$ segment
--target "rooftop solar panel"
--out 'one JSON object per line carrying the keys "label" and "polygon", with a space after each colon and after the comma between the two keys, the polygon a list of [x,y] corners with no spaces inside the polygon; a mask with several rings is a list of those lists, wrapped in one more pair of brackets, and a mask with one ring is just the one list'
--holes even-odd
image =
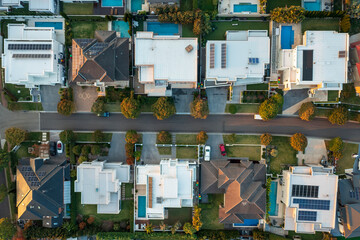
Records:
{"label": "rooftop solar panel", "polygon": [[315,211],[298,211],[298,220],[303,221],[316,221],[317,219],[317,212]]}
{"label": "rooftop solar panel", "polygon": [[299,208],[302,209],[308,209],[325,210],[330,210],[330,201],[328,200],[307,199],[304,199],[294,198],[293,201],[294,204],[299,204]]}

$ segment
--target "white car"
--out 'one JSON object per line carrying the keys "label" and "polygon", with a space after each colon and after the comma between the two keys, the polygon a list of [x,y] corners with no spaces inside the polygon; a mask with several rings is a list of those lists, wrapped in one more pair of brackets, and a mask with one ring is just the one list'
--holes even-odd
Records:
{"label": "white car", "polygon": [[63,143],[61,141],[57,141],[57,145],[56,150],[57,148],[57,153],[59,154],[63,153]]}
{"label": "white car", "polygon": [[211,147],[209,146],[205,146],[205,151],[204,160],[206,161],[210,161],[210,155]]}

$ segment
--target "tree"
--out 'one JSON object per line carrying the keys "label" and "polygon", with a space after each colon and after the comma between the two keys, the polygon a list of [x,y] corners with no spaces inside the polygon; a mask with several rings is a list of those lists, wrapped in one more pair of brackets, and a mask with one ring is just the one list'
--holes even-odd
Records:
{"label": "tree", "polygon": [[0,147],[0,169],[7,167],[10,160],[10,156],[8,152],[4,150],[3,151]]}
{"label": "tree", "polygon": [[172,100],[172,99],[165,97],[160,97],[151,107],[152,110],[155,117],[159,120],[163,120],[167,118],[168,118],[174,114],[175,114],[176,110],[174,103]]}
{"label": "tree", "polygon": [[16,225],[11,223],[9,219],[7,218],[1,218],[0,221],[0,239],[5,239],[3,240],[11,239],[13,239],[12,238],[16,232]]}
{"label": "tree", "polygon": [[200,218],[201,216],[201,209],[197,204],[194,208],[194,211],[192,219],[192,225],[196,231],[200,231],[201,226],[202,228],[203,223],[202,223]]}
{"label": "tree", "polygon": [[67,99],[63,99],[58,102],[57,109],[58,113],[63,115],[68,116],[72,114],[75,110],[75,107],[74,102]]}
{"label": "tree", "polygon": [[81,155],[88,156],[91,150],[91,147],[88,145],[84,145],[81,150]]}
{"label": "tree", "polygon": [[26,136],[26,131],[22,129],[16,127],[13,127],[6,129],[5,134],[5,138],[9,145],[12,147],[20,144],[25,140]]}
{"label": "tree", "polygon": [[79,229],[82,230],[86,227],[86,222],[83,222],[83,221],[79,223]]}
{"label": "tree", "polygon": [[172,142],[172,137],[170,133],[166,131],[161,131],[157,136],[157,143],[162,144],[171,144]]}
{"label": "tree", "polygon": [[134,144],[138,142],[140,137],[138,133],[134,130],[129,130],[128,132],[127,130],[125,137],[125,141],[128,143]]}
{"label": "tree", "polygon": [[105,141],[105,134],[100,130],[95,130],[92,135],[92,137],[93,141],[98,142],[96,143],[103,142]]}
{"label": "tree", "polygon": [[103,114],[105,111],[105,103],[103,99],[104,98],[98,98],[93,104],[91,108],[91,112],[92,112],[96,114]]}
{"label": "tree", "polygon": [[99,155],[101,153],[101,149],[99,145],[92,145],[91,148],[91,154],[94,155]]}
{"label": "tree", "polygon": [[266,133],[264,134],[263,134],[260,136],[261,144],[267,146],[271,144],[272,140],[272,135],[267,133]]}
{"label": "tree", "polygon": [[329,150],[333,152],[342,152],[344,145],[344,144],[341,138],[340,137],[336,137],[332,139],[329,142]]}
{"label": "tree", "polygon": [[8,192],[7,187],[3,184],[1,184],[0,187],[0,202],[2,202],[8,194]]}
{"label": "tree", "polygon": [[305,135],[301,133],[295,133],[290,139],[290,143],[293,148],[298,151],[304,151],[307,145],[307,139]]}
{"label": "tree", "polygon": [[341,19],[340,23],[341,31],[347,33],[345,32],[349,32],[351,26],[350,17],[349,15],[344,15]]}
{"label": "tree", "polygon": [[202,131],[198,133],[196,137],[196,140],[198,144],[205,144],[208,138],[208,136],[205,131]]}
{"label": "tree", "polygon": [[272,10],[271,13],[271,20],[272,20],[279,23],[298,23],[305,19],[305,9],[299,6],[291,6],[289,7],[278,7]]}
{"label": "tree", "polygon": [[349,115],[349,114],[346,108],[342,107],[338,107],[338,108],[333,109],[330,114],[328,118],[328,119],[332,124],[343,125],[348,121]]}
{"label": "tree", "polygon": [[88,161],[88,157],[83,155],[81,155],[78,159],[78,164],[80,164],[84,162]]}
{"label": "tree", "polygon": [[193,235],[196,231],[192,225],[190,224],[192,223],[186,222],[183,227],[183,229],[186,234]]}
{"label": "tree", "polygon": [[136,119],[139,115],[141,113],[141,109],[140,104],[138,100],[134,98],[134,92],[132,91],[130,95],[130,97],[124,98],[122,102],[121,103],[121,111],[126,118]]}
{"label": "tree", "polygon": [[279,94],[275,94],[277,95],[273,95],[271,98],[267,99],[262,103],[261,104],[259,108],[259,114],[264,121],[266,121],[276,117],[279,111],[282,107],[283,101],[283,97]]}
{"label": "tree", "polygon": [[173,234],[177,233],[176,232],[182,225],[180,221],[177,221],[171,228],[172,235]]}
{"label": "tree", "polygon": [[311,102],[307,102],[302,104],[299,110],[299,115],[300,119],[307,121],[308,121],[312,120],[315,114],[316,110],[316,109],[315,105]]}
{"label": "tree", "polygon": [[81,151],[82,147],[81,145],[77,145],[72,148],[73,153],[77,156],[80,156],[81,155]]}
{"label": "tree", "polygon": [[145,230],[147,234],[151,234],[153,231],[153,225],[150,223],[148,223],[147,225],[146,223]]}
{"label": "tree", "polygon": [[74,132],[71,130],[66,130],[62,131],[59,135],[60,141],[64,143],[64,144],[68,144],[74,142],[76,140],[76,136]]}
{"label": "tree", "polygon": [[202,119],[206,119],[209,114],[209,109],[207,100],[199,99],[198,98],[191,102],[190,107],[190,111],[192,116],[197,119],[197,118]]}

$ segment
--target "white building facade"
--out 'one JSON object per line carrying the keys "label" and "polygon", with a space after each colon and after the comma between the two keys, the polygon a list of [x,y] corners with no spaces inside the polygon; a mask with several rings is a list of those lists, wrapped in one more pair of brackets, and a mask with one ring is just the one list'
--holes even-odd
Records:
{"label": "white building facade", "polygon": [[28,88],[33,88],[38,87],[41,85],[49,85],[62,84],[63,72],[64,67],[61,63],[64,48],[63,45],[56,41],[56,36],[54,28],[32,27],[28,27],[24,24],[8,24],[8,38],[4,40],[4,52],[2,55],[2,67],[5,68],[5,83],[20,85],[24,85]]}

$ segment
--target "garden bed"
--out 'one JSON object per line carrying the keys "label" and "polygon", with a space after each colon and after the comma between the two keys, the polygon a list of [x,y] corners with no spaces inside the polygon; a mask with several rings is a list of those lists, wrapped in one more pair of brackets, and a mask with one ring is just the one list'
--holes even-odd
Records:
{"label": "garden bed", "polygon": [[265,101],[268,97],[268,91],[243,91],[242,94],[242,102],[245,103],[261,103]]}

